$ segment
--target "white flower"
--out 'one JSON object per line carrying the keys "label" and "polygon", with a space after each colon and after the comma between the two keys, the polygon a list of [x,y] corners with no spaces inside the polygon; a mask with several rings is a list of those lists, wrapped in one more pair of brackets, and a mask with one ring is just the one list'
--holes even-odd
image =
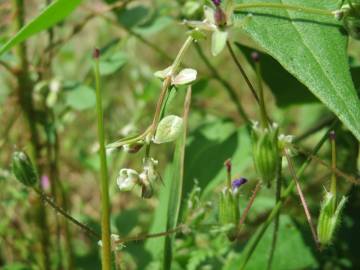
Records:
{"label": "white flower", "polygon": [[182,69],[179,73],[175,74],[172,74],[173,70],[171,65],[163,70],[155,72],[154,75],[159,78],[161,79],[165,79],[166,77],[171,76],[171,84],[174,85],[183,85],[188,84],[196,80],[197,75],[197,71],[194,69],[188,68]]}
{"label": "white flower", "polygon": [[138,172],[132,169],[121,169],[117,178],[117,184],[120,190],[123,191],[130,191],[139,181],[139,176]]}

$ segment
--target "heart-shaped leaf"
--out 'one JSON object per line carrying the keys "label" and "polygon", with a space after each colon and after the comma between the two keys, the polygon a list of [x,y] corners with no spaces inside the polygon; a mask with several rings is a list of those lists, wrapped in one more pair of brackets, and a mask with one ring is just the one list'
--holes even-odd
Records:
{"label": "heart-shaped leaf", "polygon": [[[244,27],[245,31],[286,69],[308,88],[321,101],[347,126],[360,141],[360,103],[350,76],[347,52],[347,38],[342,29],[341,24],[331,16],[308,14],[294,10],[257,8],[244,10],[240,13],[244,16],[250,12],[254,15]],[[292,4],[332,11],[337,9],[337,1],[320,0],[316,1],[310,0],[273,0],[266,3]],[[250,0],[242,0],[237,3],[257,3],[260,1]],[[291,89],[285,89],[282,91],[291,91]]]}

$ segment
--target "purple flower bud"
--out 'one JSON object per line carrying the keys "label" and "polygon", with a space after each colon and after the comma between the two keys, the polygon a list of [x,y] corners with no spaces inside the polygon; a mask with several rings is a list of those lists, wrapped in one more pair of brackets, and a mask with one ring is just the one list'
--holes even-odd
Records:
{"label": "purple flower bud", "polygon": [[227,159],[224,163],[225,166],[228,174],[229,173],[231,172],[232,164],[230,159]]}
{"label": "purple flower bud", "polygon": [[221,8],[217,6],[215,10],[214,17],[215,23],[216,25],[222,27],[220,26],[225,26],[227,22],[226,14],[224,12]]}
{"label": "purple flower bud", "polygon": [[232,188],[233,190],[237,190],[240,186],[246,183],[247,183],[248,180],[246,178],[242,178],[242,177],[238,179],[235,179],[232,183]]}
{"label": "purple flower bud", "polygon": [[215,6],[219,6],[221,4],[221,0],[212,0],[212,1]]}
{"label": "purple flower bud", "polygon": [[99,59],[100,55],[100,49],[96,48],[95,48],[93,52],[93,58],[95,59]]}

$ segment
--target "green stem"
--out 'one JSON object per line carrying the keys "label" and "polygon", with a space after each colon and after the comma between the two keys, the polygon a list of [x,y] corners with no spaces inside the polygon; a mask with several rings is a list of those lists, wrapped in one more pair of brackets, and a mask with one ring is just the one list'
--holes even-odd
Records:
{"label": "green stem", "polygon": [[337,202],[337,197],[336,199],[337,193],[337,180],[335,170],[336,172],[336,148],[335,133],[332,133],[330,136],[331,148],[332,158],[331,169],[332,167],[331,182],[330,192],[334,195],[333,207],[333,213],[335,213]]}
{"label": "green stem", "polygon": [[[289,196],[292,192],[295,185],[295,181],[291,181],[287,188],[283,193],[281,199],[275,206],[270,213],[266,220],[261,226],[255,233],[255,234],[245,248],[243,254],[242,260],[238,269],[241,270],[245,269],[246,266],[257,246],[267,229],[270,224],[280,210],[284,202]],[[309,156],[297,172],[297,177],[301,177],[305,171],[305,170],[312,160]],[[313,149],[312,154],[316,154],[319,150],[326,140],[328,135],[328,131]],[[334,122],[329,130],[331,130],[337,122]]]}
{"label": "green stem", "polygon": [[186,40],[181,48],[178,53],[172,65],[172,72],[171,70],[172,75],[176,73],[180,65],[185,53],[192,43],[194,39],[190,36],[186,39]]}
{"label": "green stem", "polygon": [[[280,219],[280,210],[279,210],[275,217],[273,235],[272,241],[268,263],[267,270],[271,270],[272,264],[273,259],[276,247],[277,240],[278,236],[279,225]],[[282,162],[282,158],[280,155],[279,160],[279,164],[277,172],[276,181],[276,187],[275,202],[275,206],[281,199],[281,193],[282,183],[281,179],[282,175],[282,165],[281,167]]]}
{"label": "green stem", "polygon": [[[39,140],[39,136],[36,124],[36,116],[33,104],[32,94],[34,85],[29,74],[29,64],[27,56],[27,47],[25,42],[22,42],[15,47],[15,52],[19,62],[19,66],[16,73],[16,77],[18,85],[17,93],[20,106],[30,132],[31,150],[31,154],[36,164],[39,174],[41,175],[42,168],[39,164],[40,158],[41,146]],[[46,209],[44,205],[41,201],[36,201],[34,204],[34,209],[38,230],[38,237],[40,238],[41,252],[39,252],[42,268],[46,270],[51,269],[49,250],[50,244]],[[15,22],[16,31],[19,31],[24,26],[25,18],[25,5],[24,0],[13,0],[13,4],[16,16]]]}
{"label": "green stem", "polygon": [[226,44],[230,54],[234,62],[238,68],[240,72],[245,80],[253,95],[257,102],[259,103],[259,98],[254,87],[251,82],[245,71],[241,65],[241,64],[236,57],[236,56],[229,41],[226,42]]}
{"label": "green stem", "polygon": [[100,52],[96,49],[94,60],[94,71],[96,86],[96,107],[97,115],[98,135],[98,139],[100,148],[99,152],[101,169],[101,228],[102,250],[102,270],[111,270],[111,250],[110,227],[110,210],[108,176],[106,155],[105,146],[105,136],[103,119],[102,100],[100,84],[99,57]]}
{"label": "green stem", "polygon": [[333,15],[332,11],[325,10],[321,9],[305,7],[304,6],[288,4],[274,3],[253,3],[249,4],[245,3],[247,4],[238,4],[234,6],[234,11],[241,11],[246,9],[263,8],[270,8],[288,10],[292,10],[305,13],[320,15],[329,16],[333,16]]}
{"label": "green stem", "polygon": [[264,98],[263,82],[262,79],[260,63],[256,61],[255,66],[258,83],[259,92],[259,96],[261,119],[261,125],[263,129],[265,129],[269,127],[268,117],[267,115],[265,103]]}
{"label": "green stem", "polygon": [[63,209],[55,203],[53,199],[48,197],[47,195],[38,188],[33,188],[36,193],[40,196],[40,198],[50,205],[54,210],[63,216],[74,224],[82,229],[91,236],[97,239],[101,238],[99,237],[101,236],[92,229],[74,218],[70,215]]}

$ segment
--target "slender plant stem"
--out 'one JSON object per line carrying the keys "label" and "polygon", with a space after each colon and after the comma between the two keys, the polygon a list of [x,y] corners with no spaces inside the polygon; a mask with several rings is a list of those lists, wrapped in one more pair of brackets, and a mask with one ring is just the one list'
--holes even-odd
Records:
{"label": "slender plant stem", "polygon": [[333,16],[333,15],[332,11],[314,8],[304,7],[304,6],[288,4],[274,3],[245,3],[243,4],[238,4],[234,6],[234,11],[242,11],[246,9],[263,8],[272,8],[277,9],[292,10],[305,13],[320,15],[329,16]]}
{"label": "slender plant stem", "polygon": [[[279,210],[275,217],[274,224],[273,236],[272,241],[268,263],[267,270],[271,270],[273,258],[275,253],[276,245],[278,236],[280,217],[280,210]],[[281,167],[282,162],[282,158],[280,155],[279,160],[279,164],[277,172],[276,181],[275,206],[281,199],[282,177],[282,165]]]}
{"label": "slender plant stem", "polygon": [[254,202],[257,195],[261,188],[261,181],[258,181],[253,191],[253,193],[242,215],[238,224],[238,228],[240,232],[241,227],[244,223],[247,216]]}
{"label": "slender plant stem", "polygon": [[247,124],[250,124],[250,120],[243,107],[239,101],[239,97],[238,97],[234,88],[223,78],[221,76],[214,66],[213,66],[205,55],[203,51],[198,43],[195,43],[195,48],[197,52],[201,59],[210,71],[212,75],[224,88],[227,92],[231,100],[234,104],[236,108],[238,113]]}
{"label": "slender plant stem", "polygon": [[96,109],[97,113],[98,135],[98,139],[100,148],[99,151],[101,170],[101,228],[102,250],[102,270],[111,270],[111,250],[110,227],[110,212],[109,191],[107,163],[106,157],[105,144],[105,135],[103,119],[102,100],[100,81],[99,59],[100,55],[100,51],[97,49],[95,49],[94,54],[94,71],[96,87]]}
{"label": "slender plant stem", "polygon": [[[40,147],[39,136],[36,124],[36,116],[33,104],[32,94],[34,85],[29,74],[29,64],[27,56],[27,49],[26,42],[22,42],[15,47],[16,55],[19,61],[19,66],[16,72],[16,77],[18,85],[17,93],[20,106],[30,132],[31,150],[31,155],[35,160],[38,171],[41,175],[42,168],[40,165]],[[36,216],[36,220],[38,228],[38,235],[40,239],[41,251],[39,255],[43,269],[49,270],[51,266],[50,261],[50,251],[49,253],[50,242],[46,209],[41,201],[36,201],[34,207],[34,211]],[[15,12],[15,22],[16,31],[19,31],[24,26],[25,20],[25,5],[24,0],[13,0],[13,4]]]}
{"label": "slender plant stem", "polygon": [[[257,246],[267,229],[270,224],[280,210],[283,204],[292,192],[295,185],[295,181],[291,181],[283,193],[281,199],[275,206],[270,213],[267,219],[255,233],[250,241],[245,248],[243,252],[242,260],[240,264],[238,269],[241,270],[245,269],[246,266]],[[312,160],[309,156],[297,172],[297,177],[301,177],[305,171],[305,170]],[[328,135],[328,131],[313,149],[312,154],[316,154],[319,150],[326,140]],[[335,121],[331,126],[329,130],[333,128],[337,122]]]}
{"label": "slender plant stem", "polygon": [[127,237],[114,242],[117,244],[117,245],[135,241],[139,241],[144,240],[150,238],[154,238],[166,236],[179,232],[183,229],[184,225],[180,225],[175,228],[164,232],[155,233],[151,234],[142,234],[134,236]]}
{"label": "slender plant stem", "polygon": [[332,170],[331,177],[331,183],[330,190],[334,197],[332,208],[334,214],[335,214],[337,202],[337,180],[335,171],[336,169],[336,146],[335,131],[332,131],[330,134],[331,151],[332,155],[332,161],[331,166]]}
{"label": "slender plant stem", "polygon": [[306,200],[301,188],[297,175],[295,171],[293,163],[291,158],[290,157],[289,150],[285,148],[284,153],[288,163],[289,170],[296,185],[297,190],[307,219],[313,238],[317,248],[320,250],[320,247],[315,227],[312,220],[311,214],[308,208]]}
{"label": "slender plant stem", "polygon": [[227,47],[232,59],[242,75],[246,82],[254,97],[258,103],[260,102],[259,98],[255,89],[246,73],[241,64],[238,60],[233,50],[230,42],[228,40],[226,43]]}
{"label": "slender plant stem", "polygon": [[260,104],[261,120],[261,124],[263,129],[264,129],[268,128],[269,124],[269,119],[266,109],[264,97],[263,81],[262,78],[260,63],[256,61],[255,66],[258,83],[259,95]]}
{"label": "slender plant stem", "polygon": [[92,229],[86,225],[77,220],[69,214],[63,209],[55,203],[53,199],[49,197],[43,192],[39,189],[38,188],[34,188],[34,190],[40,197],[43,200],[51,206],[55,211],[59,213],[74,224],[79,227],[83,230],[89,235],[95,238],[96,239],[100,239],[101,236],[96,232]]}

